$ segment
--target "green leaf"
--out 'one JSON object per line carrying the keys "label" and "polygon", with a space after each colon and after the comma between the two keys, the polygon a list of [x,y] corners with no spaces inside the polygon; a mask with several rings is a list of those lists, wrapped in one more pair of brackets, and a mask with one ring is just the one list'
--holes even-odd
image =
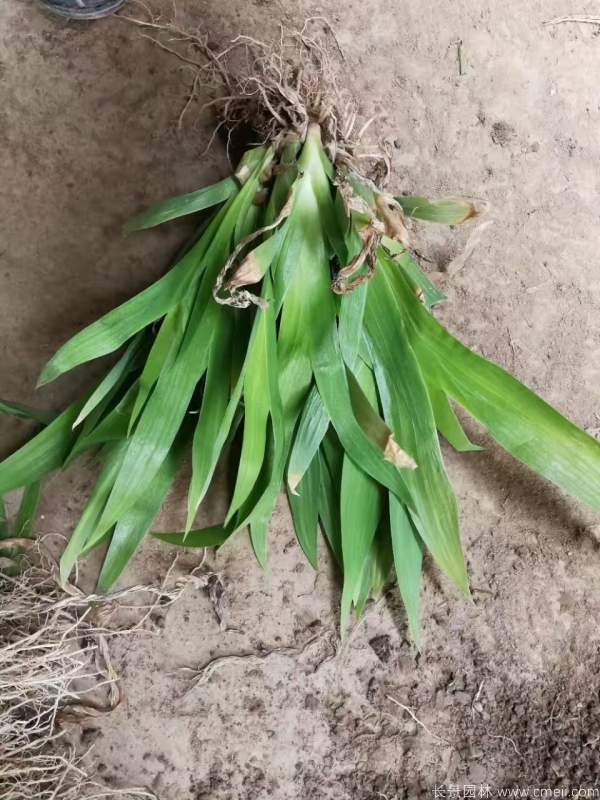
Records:
{"label": "green leaf", "polygon": [[436,305],[446,300],[446,295],[431,281],[427,275],[420,267],[410,253],[403,244],[385,237],[382,239],[385,249],[394,256],[394,260],[400,265],[413,285],[415,293],[420,296],[425,307],[430,310]]}
{"label": "green leaf", "polygon": [[13,454],[0,463],[0,496],[14,489],[26,486],[42,479],[48,474],[62,466],[75,438],[72,427],[86,398],[73,404],[64,412],[57,417],[28,442]]}
{"label": "green leaf", "polygon": [[99,523],[100,532],[108,530],[135,503],[148,491],[151,483],[172,446],[189,406],[193,393],[207,366],[208,350],[217,308],[213,302],[207,309],[197,300],[181,349],[173,363],[162,372],[134,431],[127,443],[127,450],[122,465]]}
{"label": "green leaf", "polygon": [[124,234],[151,228],[171,220],[207,209],[224,202],[239,190],[239,185],[233,177],[229,177],[197,191],[172,198],[154,205],[133,219],[125,225],[123,230]]}
{"label": "green leaf", "polygon": [[371,598],[378,599],[392,579],[391,573],[394,563],[393,550],[388,521],[384,516],[381,524],[376,532],[375,538],[373,544],[372,575],[372,579]]}
{"label": "green leaf", "polygon": [[325,537],[339,567],[343,569],[343,560],[341,530],[341,519],[340,496],[341,474],[343,459],[343,453],[339,444],[335,445],[328,443],[328,436],[323,441],[319,453],[320,477],[319,498],[319,516]]}
{"label": "green leaf", "polygon": [[[273,280],[276,314],[280,310],[288,292],[294,281],[297,271],[296,267],[302,261],[304,252],[307,244],[304,235],[301,214],[301,206],[298,204],[297,191],[293,209],[285,229],[285,233],[280,250],[273,260],[270,266],[270,272]],[[282,311],[284,318],[287,314],[285,305]],[[298,305],[292,301],[292,307]]]}
{"label": "green leaf", "polygon": [[[392,463],[399,468],[413,469],[417,466],[413,458],[405,451],[400,448],[395,439],[393,432],[380,416],[373,406],[377,404],[376,396],[367,397],[364,393],[360,384],[352,372],[347,372],[349,394],[353,412],[361,428],[372,442],[378,446],[387,462]],[[364,361],[360,371],[365,372]]]}
{"label": "green leaf", "polygon": [[360,583],[356,594],[354,607],[356,619],[360,621],[372,591],[374,578],[374,555],[375,549],[372,543],[362,569]]}
{"label": "green leaf", "polygon": [[268,394],[270,411],[270,431],[269,446],[262,477],[257,484],[259,495],[257,501],[252,496],[246,505],[240,509],[236,523],[236,531],[249,524],[254,549],[263,568],[266,562],[266,539],[268,531],[268,525],[280,492],[291,439],[291,435],[299,410],[293,405],[296,398],[296,386],[291,387],[280,381],[280,376],[275,318],[272,299],[272,286],[268,278],[263,285],[263,296],[268,302],[267,307],[259,312],[262,317],[260,327],[264,324],[264,334],[266,345],[266,384],[265,389]]}
{"label": "green leaf", "polygon": [[186,529],[191,529],[199,506],[207,491],[219,458],[231,429],[235,414],[239,404],[243,385],[243,374],[239,375],[230,397],[230,373],[224,366],[228,364],[233,356],[233,321],[228,313],[221,309],[216,322],[213,335],[202,404],[193,440],[192,453],[192,477],[188,494],[188,512]]}
{"label": "green leaf", "polygon": [[56,415],[52,412],[35,409],[23,405],[10,402],[0,399],[0,413],[2,413],[26,419],[31,419],[45,425],[52,421]]}
{"label": "green leaf", "polygon": [[133,219],[125,225],[123,230],[124,234],[150,228],[176,218],[198,212],[215,206],[234,196],[245,183],[264,157],[266,148],[260,147],[251,149],[245,153],[236,171],[235,176],[228,177],[216,183],[197,191],[172,198],[154,205]]}
{"label": "green leaf", "polygon": [[15,538],[31,538],[33,534],[33,530],[36,520],[40,497],[41,485],[39,481],[25,487],[17,515],[14,531]]}
{"label": "green leaf", "polygon": [[395,568],[400,593],[406,610],[409,628],[413,640],[418,649],[420,640],[420,598],[422,575],[423,548],[422,541],[411,522],[410,517],[404,506],[390,493],[389,498],[389,506],[390,526]]}
{"label": "green leaf", "polygon": [[329,426],[329,419],[317,389],[314,385],[305,403],[295,435],[288,465],[287,478],[289,489],[292,494],[296,494],[296,488],[303,478],[310,465],[313,461],[322,440]]}
{"label": "green leaf", "polygon": [[130,416],[137,390],[137,385],[133,384],[114,407],[94,426],[87,431],[83,430],[76,439],[70,452],[65,460],[64,468],[68,467],[77,457],[87,450],[109,443],[127,439]]}
{"label": "green leaf", "polygon": [[349,458],[345,455],[342,472],[341,497],[341,530],[344,576],[340,625],[343,637],[346,631],[352,604],[358,602],[364,565],[368,559],[372,543],[381,515],[381,487]]}
{"label": "green leaf", "polygon": [[81,422],[91,414],[106,397],[118,390],[134,367],[139,354],[142,339],[139,334],[131,341],[123,355],[109,371],[89,397],[74,423],[73,427],[77,427]]}
{"label": "green leaf", "polygon": [[340,347],[344,361],[350,370],[354,370],[357,365],[362,337],[364,313],[368,286],[366,283],[359,286],[349,294],[343,296],[340,303],[339,324],[339,337]]}
{"label": "green leaf", "polygon": [[[289,302],[292,298],[298,307],[296,318],[308,347],[308,351],[318,390],[328,414],[348,455],[372,477],[397,493],[406,502],[411,503],[401,473],[385,456],[385,446],[372,440],[357,420],[351,399],[346,370],[339,347],[335,300],[330,288],[330,273],[321,222],[327,216],[322,210],[328,199],[332,202],[330,185],[321,165],[321,146],[316,132],[312,129],[301,155],[300,166],[303,172],[297,187],[294,214],[298,213],[303,230],[304,244],[302,260],[298,262],[296,273],[301,279],[298,292],[290,298],[291,288],[283,310],[284,319]],[[288,382],[282,374],[282,385]]]}
{"label": "green leaf", "polygon": [[600,443],[573,424],[503,369],[475,354],[450,335],[414,298],[401,273],[386,263],[384,269],[403,308],[411,341],[429,382],[443,390],[478,420],[501,445],[516,458],[579,500],[600,511]]}
{"label": "green leaf", "polygon": [[465,199],[455,198],[432,200],[422,197],[399,196],[395,198],[399,203],[407,217],[415,219],[448,225],[455,225],[460,224],[477,215],[475,207],[471,202]]}
{"label": "green leaf", "polygon": [[[362,602],[359,599],[366,565],[370,560],[371,549],[382,511],[382,490],[378,483],[363,471],[359,463],[354,463],[346,454],[343,461],[341,489],[341,529],[344,575],[341,609],[341,628],[343,636],[346,630],[352,603],[356,604],[358,613],[370,593],[372,584],[368,582],[367,593]],[[357,373],[357,378],[351,376],[364,399],[372,410],[371,404],[377,404],[377,395],[373,376],[370,369],[363,364]]]}
{"label": "green leaf", "polygon": [[319,511],[320,467],[318,456],[315,456],[304,473],[295,493],[288,489],[288,499],[292,514],[295,532],[300,545],[311,565],[316,569],[318,568],[318,529]]}
{"label": "green leaf", "polygon": [[195,529],[188,532],[152,532],[152,536],[170,545],[174,546],[195,548],[218,547],[225,543],[232,534],[232,530],[226,528],[222,526],[213,526],[200,529]]}
{"label": "green leaf", "polygon": [[276,220],[290,195],[290,191],[298,176],[298,171],[296,161],[298,152],[300,148],[300,141],[283,144],[279,154],[279,160],[280,168],[275,176],[265,214],[265,224],[271,224]]}
{"label": "green leaf", "polygon": [[[178,352],[185,333],[191,309],[188,302],[181,302],[170,310],[162,321],[139,378],[137,394],[131,413],[129,424],[129,433],[133,429],[163,369]],[[194,286],[186,293],[186,300],[191,294],[192,298]]]}
{"label": "green leaf", "polygon": [[260,473],[265,454],[267,434],[267,426],[270,410],[270,397],[265,388],[268,384],[269,371],[274,366],[268,362],[268,321],[267,314],[260,312],[256,332],[248,351],[248,362],[245,370],[243,395],[244,401],[244,425],[242,447],[233,497],[225,522],[226,524],[247,499]]}
{"label": "green leaf", "polygon": [[457,503],[444,468],[432,409],[425,382],[415,355],[408,341],[403,319],[402,300],[397,294],[390,272],[401,274],[399,267],[385,254],[379,260],[376,271],[370,282],[365,319],[371,348],[376,378],[385,418],[391,426],[400,446],[414,458],[418,466],[416,470],[403,472],[403,476],[411,498],[409,509],[415,512],[414,520],[419,532],[438,564],[463,592],[468,593],[468,580],[459,537]]}
{"label": "green leaf", "polygon": [[62,346],[48,363],[43,371],[38,383],[41,386],[54,380],[62,374],[86,362],[108,354],[118,349],[129,339],[141,330],[166,314],[171,308],[177,304],[193,277],[202,267],[198,257],[198,251],[204,248],[202,239],[195,247],[162,278],[134,297],[111,311],[78,333]]}
{"label": "green leaf", "polygon": [[428,387],[429,396],[432,404],[437,429],[453,448],[460,452],[481,451],[483,448],[471,442],[464,431],[448,398],[444,391],[433,385],[429,384]]}
{"label": "green leaf", "polygon": [[267,561],[268,541],[268,535],[269,523],[267,518],[263,516],[249,524],[251,541],[256,558],[262,569],[266,570],[268,565]]}
{"label": "green leaf", "polygon": [[355,609],[357,621],[361,618],[369,598],[376,599],[380,596],[389,580],[391,568],[393,564],[393,553],[388,525],[382,524],[378,528],[373,539],[362,573],[360,586],[355,601]]}
{"label": "green leaf", "polygon": [[62,583],[66,582],[77,560],[85,549],[88,542],[97,532],[99,520],[120,468],[126,451],[127,442],[119,442],[118,444],[106,446],[103,450],[102,455],[103,466],[83,513],[61,557],[60,564],[60,576]]}
{"label": "green leaf", "polygon": [[[254,168],[252,177],[248,179],[238,198],[239,202],[237,209],[235,224],[233,230],[233,245],[235,246],[263,225],[262,219],[264,215],[263,205],[257,201],[257,193],[263,190],[271,175],[270,167],[275,155],[274,146],[261,149],[261,156],[253,160]],[[248,151],[243,158],[252,157],[255,151]],[[249,187],[250,191],[243,191]]]}
{"label": "green leaf", "polygon": [[[152,481],[147,491],[117,523],[102,567],[98,582],[98,592],[107,592],[115,583],[143,540],[160,510],[181,464],[185,449],[185,433],[174,445]],[[87,546],[94,546],[94,536],[88,541]]]}

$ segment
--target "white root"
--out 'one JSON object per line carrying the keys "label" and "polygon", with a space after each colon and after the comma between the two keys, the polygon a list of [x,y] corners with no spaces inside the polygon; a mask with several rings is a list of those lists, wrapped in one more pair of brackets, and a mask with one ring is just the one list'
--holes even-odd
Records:
{"label": "white root", "polygon": [[[251,128],[260,142],[274,142],[291,132],[303,141],[311,124],[319,123],[325,149],[332,161],[366,160],[373,162],[373,174],[390,174],[389,156],[383,148],[374,153],[359,154],[361,139],[379,115],[373,116],[360,127],[356,125],[359,110],[354,94],[338,84],[336,74],[346,58],[331,23],[323,16],[308,17],[300,31],[287,31],[281,28],[279,42],[275,46],[246,35],[238,35],[220,51],[210,47],[207,35],[199,30],[185,30],[175,19],[163,20],[145,5],[138,3],[144,10],[145,19],[122,14],[116,18],[141,28],[144,36],[191,68],[194,76],[176,126],[180,128],[196,97],[200,86],[211,87],[217,96],[201,105],[201,112],[211,107],[216,108],[218,120],[209,144],[213,141],[218,130],[224,125],[230,135],[237,128]],[[316,35],[309,35],[309,29],[317,30]]]}
{"label": "white root", "polygon": [[[138,586],[118,592],[107,598],[83,594],[72,586],[67,587],[70,593],[66,595],[54,577],[55,563],[43,553],[37,563],[28,565],[17,578],[0,573],[0,797],[12,800],[75,800],[106,797],[155,798],[153,793],[144,788],[112,789],[98,783],[83,767],[84,754],[78,753],[68,739],[66,725],[111,711],[121,700],[116,673],[112,667],[106,638],[113,632],[97,622],[118,600],[133,594],[151,594],[155,599],[149,604],[136,604],[132,607],[146,610],[143,619],[160,603],[161,609],[181,595],[185,582],[172,589]],[[125,633],[122,628],[113,633]]]}

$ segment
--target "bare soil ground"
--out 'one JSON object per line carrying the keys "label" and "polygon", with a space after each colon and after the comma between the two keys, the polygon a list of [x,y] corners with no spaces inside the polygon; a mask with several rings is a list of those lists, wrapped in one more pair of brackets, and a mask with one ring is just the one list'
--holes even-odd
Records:
{"label": "bare soil ground", "polygon": [[[325,554],[316,576],[298,552],[283,499],[272,525],[271,572],[261,574],[243,537],[207,562],[222,584],[223,626],[216,620],[210,590],[190,587],[177,605],[154,615],[150,630],[113,646],[127,700],[111,715],[79,733],[91,768],[113,786],[146,784],[164,800],[322,800],[432,797],[435,785],[600,788],[600,530],[598,518],[519,466],[471,426],[486,452],[458,456],[446,448],[448,466],[459,496],[474,602],[462,601],[428,563],[425,580],[423,653],[417,655],[408,643],[403,613],[394,592],[373,606],[341,649],[336,636],[339,585]],[[491,204],[487,225],[459,270],[452,258],[463,251],[469,231],[421,230],[423,262],[450,297],[440,316],[463,340],[506,367],[594,435],[600,433],[600,220],[598,208],[600,185],[600,26],[542,23],[564,13],[598,13],[592,2],[571,6],[557,0],[423,0],[419,3],[347,0],[177,0],[179,22],[206,31],[217,44],[240,33],[277,38],[279,23],[296,28],[309,15],[325,15],[335,27],[347,60],[344,75],[366,115],[382,112],[373,135],[393,142],[393,185],[399,192],[474,195]],[[119,225],[147,203],[222,178],[228,166],[221,145],[203,154],[214,122],[192,110],[179,133],[175,124],[190,87],[192,72],[121,19],[70,25],[38,12],[33,2],[5,1],[0,6],[0,269],[0,394],[17,401],[57,408],[103,367],[97,364],[34,394],[35,379],[48,356],[72,333],[159,276],[188,230],[185,223],[122,240]],[[70,534],[94,474],[91,465],[52,480],[45,488],[40,533]],[[148,543],[123,581],[161,581],[174,554]],[[180,670],[230,653],[253,656],[221,663],[208,680],[193,685]],[[3,454],[27,436],[27,425],[1,420],[0,439]],[[164,526],[181,522],[184,484],[163,511]],[[222,492],[214,493],[205,516],[215,521],[223,507]],[[174,568],[182,574],[198,561],[189,553]],[[85,564],[80,580],[90,582],[95,564]],[[172,4],[158,3],[169,16]]]}

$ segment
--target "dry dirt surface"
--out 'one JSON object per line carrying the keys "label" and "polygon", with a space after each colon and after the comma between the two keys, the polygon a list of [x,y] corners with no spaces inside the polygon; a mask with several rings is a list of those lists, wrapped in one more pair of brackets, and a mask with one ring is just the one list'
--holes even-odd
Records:
{"label": "dry dirt surface", "polygon": [[[515,463],[470,424],[469,431],[487,450],[460,456],[444,449],[461,505],[463,536],[473,588],[473,603],[460,599],[428,562],[425,577],[423,649],[418,655],[408,642],[403,612],[393,590],[367,613],[342,647],[337,638],[339,584],[324,551],[318,575],[301,558],[283,500],[272,523],[270,572],[261,575],[243,536],[206,563],[179,603],[154,614],[147,630],[112,645],[126,699],[114,713],[73,734],[90,750],[88,765],[111,786],[147,785],[163,800],[400,800],[436,796],[492,796],[500,787],[585,789],[600,797],[600,519]],[[308,16],[327,16],[347,57],[342,77],[360,100],[363,115],[380,114],[372,136],[393,143],[393,187],[402,193],[473,195],[490,204],[486,224],[464,249],[472,231],[416,230],[425,266],[450,297],[439,315],[465,342],[509,369],[596,437],[600,431],[600,171],[600,25],[566,23],[544,27],[544,21],[569,13],[598,13],[592,2],[497,0],[344,0],[177,0],[177,19],[183,26],[199,28],[217,45],[242,32],[274,41],[280,24],[295,29]],[[41,14],[33,1],[4,0],[0,5],[0,267],[0,395],[56,409],[104,367],[97,364],[35,394],[35,380],[44,362],[68,336],[159,276],[189,229],[185,223],[122,240],[119,225],[148,202],[198,188],[227,174],[222,144],[204,153],[214,122],[198,112],[205,88],[178,132],[176,122],[193,80],[193,72],[120,18],[76,25]],[[53,479],[45,488],[40,534],[69,535],[94,476],[91,465]],[[174,556],[164,548],[148,543],[122,581],[161,581]],[[2,454],[28,436],[27,424],[1,421]],[[163,526],[182,523],[183,483],[163,511]],[[201,667],[216,657],[238,654],[245,657],[220,661],[195,681],[181,667]],[[206,520],[218,519],[224,497],[217,491],[206,508]],[[173,574],[185,574],[199,559],[189,553],[176,563]],[[85,564],[79,579],[90,582],[96,565]],[[169,17],[171,2],[157,4]],[[126,13],[143,13],[131,2]]]}

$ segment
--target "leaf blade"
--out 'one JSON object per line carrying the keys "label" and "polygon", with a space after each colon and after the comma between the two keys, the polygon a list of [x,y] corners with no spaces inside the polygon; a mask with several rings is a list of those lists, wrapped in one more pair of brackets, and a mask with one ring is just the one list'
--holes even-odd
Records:
{"label": "leaf blade", "polygon": [[75,436],[72,429],[73,423],[86,399],[73,404],[18,450],[0,463],[0,496],[14,489],[26,486],[43,478],[49,473],[61,467],[70,449]]}
{"label": "leaf blade", "polygon": [[287,471],[288,487],[293,495],[298,485],[309,468],[318,451],[321,442],[329,426],[329,418],[317,389],[314,385],[305,403],[294,438]]}
{"label": "leaf blade", "polygon": [[444,391],[429,383],[428,390],[434,414],[437,429],[453,448],[459,452],[470,452],[481,451],[484,449],[476,444],[472,443],[464,431],[448,398]]}
{"label": "leaf blade", "polygon": [[420,220],[447,225],[458,225],[477,215],[476,208],[471,201],[460,198],[450,198],[431,200],[423,197],[409,196],[399,196],[395,198],[399,203],[407,217]]}
{"label": "leaf blade", "polygon": [[218,547],[225,543],[232,533],[232,531],[227,529],[223,526],[213,526],[204,528],[178,532],[152,532],[152,536],[170,545],[180,547],[200,548],[211,547]]}
{"label": "leaf blade", "polygon": [[[184,441],[176,443],[149,486],[148,492],[140,498],[128,512],[117,521],[99,576],[97,590],[101,592],[108,592],[118,579],[126,566],[132,558],[144,539],[161,508],[181,464],[184,452]],[[95,543],[93,535],[87,543],[85,547],[93,547]]]}
{"label": "leaf blade", "polygon": [[288,488],[288,499],[293,519],[294,527],[298,541],[309,562],[315,570],[318,569],[318,541],[319,507],[320,464],[318,459],[315,455],[298,485],[298,492],[294,493]]}
{"label": "leaf blade", "polygon": [[194,272],[201,267],[197,262],[197,255],[200,242],[158,281],[82,330],[65,343],[50,360],[42,372],[38,384],[40,386],[47,384],[66,372],[82,364],[113,352],[141,330],[166,314],[178,301],[182,291],[186,288]]}
{"label": "leaf blade", "polygon": [[56,415],[52,412],[35,409],[25,405],[14,403],[0,399],[0,413],[18,417],[20,418],[33,420],[45,425],[52,421]]}
{"label": "leaf blade", "polygon": [[228,177],[216,183],[196,191],[175,197],[155,204],[125,224],[123,231],[124,235],[154,227],[183,216],[202,211],[224,202],[239,190],[239,185],[233,177]]}
{"label": "leaf blade", "polygon": [[404,506],[390,493],[389,498],[389,506],[390,526],[394,559],[394,565],[399,589],[406,612],[410,632],[416,647],[420,648],[420,598],[422,575],[423,548],[422,541],[411,523],[410,517]]}
{"label": "leaf blade", "polygon": [[406,310],[407,330],[420,361],[425,367],[428,380],[440,387],[484,426],[502,447],[533,470],[594,509],[600,511],[600,443],[575,425],[503,369],[472,352],[449,333],[413,299],[401,275],[391,272],[396,290]]}
{"label": "leaf blade", "polygon": [[468,594],[468,579],[459,535],[457,502],[444,468],[433,412],[426,385],[417,360],[408,340],[402,316],[402,307],[389,273],[393,269],[399,274],[397,265],[387,257],[379,259],[377,270],[369,285],[366,313],[366,323],[378,387],[385,416],[393,430],[399,443],[417,462],[417,469],[405,472],[404,477],[411,499],[410,510],[416,512],[414,519],[420,534],[440,567],[464,593]]}

